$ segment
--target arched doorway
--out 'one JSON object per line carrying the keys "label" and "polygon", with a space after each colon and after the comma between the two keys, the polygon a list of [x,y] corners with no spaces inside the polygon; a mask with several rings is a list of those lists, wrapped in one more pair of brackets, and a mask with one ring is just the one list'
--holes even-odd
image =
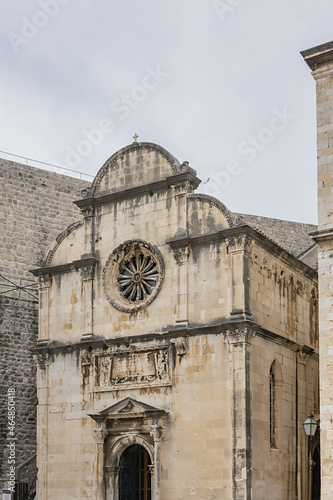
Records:
{"label": "arched doorway", "polygon": [[119,500],[151,500],[151,474],[148,466],[151,465],[150,457],[146,449],[140,445],[134,444],[125,449],[120,458],[119,493]]}

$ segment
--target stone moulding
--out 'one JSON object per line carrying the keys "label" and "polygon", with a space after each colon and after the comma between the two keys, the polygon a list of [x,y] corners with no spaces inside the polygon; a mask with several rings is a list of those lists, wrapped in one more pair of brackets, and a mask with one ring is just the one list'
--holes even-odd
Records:
{"label": "stone moulding", "polygon": [[[164,341],[168,347],[173,348],[176,339],[188,338],[203,335],[221,335],[227,339],[229,332],[243,329],[247,326],[253,333],[253,337],[258,336],[290,348],[295,351],[302,349],[307,351],[316,358],[318,355],[317,349],[313,350],[313,348],[291,340],[287,337],[263,328],[251,319],[237,320],[233,320],[230,318],[226,318],[216,324],[202,326],[202,324],[184,328],[179,328],[172,330],[168,330],[162,333],[154,333],[143,335],[131,335],[131,344],[139,343],[141,346],[143,342],[150,343],[154,343],[158,340],[157,348],[162,349]],[[51,355],[64,354],[77,351],[91,347],[91,351],[98,350],[98,354],[102,354],[103,345],[107,342],[114,353],[120,341],[119,337],[112,339],[94,339],[90,341],[67,344],[63,344],[56,342],[49,342],[45,345],[38,346],[31,351],[35,354],[47,354]],[[141,350],[154,349],[154,347],[147,346]],[[124,348],[122,352],[131,352],[131,349]],[[140,349],[135,346],[135,351]],[[126,340],[122,339],[124,344]]]}
{"label": "stone moulding", "polygon": [[309,234],[314,240],[314,241],[318,242],[328,240],[328,241],[333,239],[333,228],[328,228],[326,229],[319,230],[309,233]]}
{"label": "stone moulding", "polygon": [[89,414],[90,417],[97,422],[100,423],[107,421],[112,421],[124,418],[125,419],[132,419],[151,418],[155,419],[167,416],[167,412],[165,410],[154,407],[145,403],[140,402],[130,397],[126,397],[126,398],[116,403],[110,407],[98,413],[94,414]]}
{"label": "stone moulding", "polygon": [[234,226],[234,222],[233,222],[231,213],[225,205],[219,200],[211,196],[199,193],[192,193],[187,195],[187,199],[190,201],[197,201],[195,200],[203,201],[211,205],[216,207],[222,213],[226,219],[230,227]]}
{"label": "stone moulding", "polygon": [[[102,279],[104,291],[107,298],[111,305],[117,309],[124,312],[136,312],[148,306],[156,297],[161,289],[164,278],[165,270],[163,256],[156,246],[138,238],[137,240],[128,240],[114,249],[108,258],[103,269]],[[128,283],[127,291],[124,283]],[[145,269],[146,264],[149,267]]]}
{"label": "stone moulding", "polygon": [[169,189],[173,186],[176,186],[186,184],[190,185],[194,190],[198,187],[201,181],[191,172],[180,172],[163,180],[124,190],[105,194],[100,196],[94,197],[91,192],[83,197],[83,199],[77,200],[74,203],[83,211],[93,207],[99,206],[111,203],[115,203],[141,196],[148,195],[152,192],[155,193],[165,191]]}
{"label": "stone moulding", "polygon": [[307,50],[301,51],[301,55],[302,55],[306,63],[310,68],[313,72],[319,69],[324,66],[333,66],[329,63],[332,61],[333,47],[333,42],[330,42],[323,44]]}
{"label": "stone moulding", "polygon": [[[163,157],[166,159],[170,166],[173,173],[176,174],[182,171],[181,165],[179,161],[165,149],[158,145],[153,143],[147,143],[133,143],[123,148],[110,157],[104,164],[99,171],[96,176],[93,182],[91,190],[92,195],[94,195],[102,179],[111,165],[117,161],[120,158],[131,152],[139,150],[150,152],[156,151]],[[193,169],[189,169],[193,172],[196,173]]]}
{"label": "stone moulding", "polygon": [[49,275],[50,276],[58,274],[62,274],[67,272],[71,272],[87,268],[94,268],[98,261],[98,259],[92,256],[68,263],[55,266],[47,266],[31,270],[30,271],[34,276],[39,277],[45,276]]}
{"label": "stone moulding", "polygon": [[63,232],[59,234],[53,244],[51,249],[48,252],[45,261],[45,266],[50,266],[54,255],[57,249],[64,240],[73,232],[77,229],[83,226],[84,222],[82,221],[77,221],[66,228]]}

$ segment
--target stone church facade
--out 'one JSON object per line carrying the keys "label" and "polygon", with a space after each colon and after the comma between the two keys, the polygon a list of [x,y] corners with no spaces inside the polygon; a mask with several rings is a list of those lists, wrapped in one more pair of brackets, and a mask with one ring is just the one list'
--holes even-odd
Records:
{"label": "stone church facade", "polygon": [[310,266],[313,242],[307,235],[309,228],[304,225],[233,214],[218,200],[196,192],[200,181],[187,162],[181,163],[163,148],[152,143],[133,143],[112,155],[76,202],[82,216],[58,236],[43,264],[32,271],[39,281],[39,335],[36,349],[38,400],[37,432],[38,454],[38,499],[151,500],[249,500],[289,500],[309,498],[308,471],[308,445],[302,425],[310,409],[319,407],[318,368],[317,271]]}

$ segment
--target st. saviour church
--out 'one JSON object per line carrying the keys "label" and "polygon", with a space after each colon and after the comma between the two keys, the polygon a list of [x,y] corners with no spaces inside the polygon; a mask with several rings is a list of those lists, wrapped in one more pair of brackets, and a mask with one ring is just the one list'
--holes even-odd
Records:
{"label": "st. saviour church", "polygon": [[82,215],[58,236],[42,264],[32,271],[39,281],[39,335],[36,349],[38,397],[37,436],[38,498],[45,500],[193,500],[291,500],[308,497],[308,443],[302,424],[310,408],[319,408],[317,274],[313,264],[314,241],[309,237],[306,225],[232,213],[222,202],[196,191],[200,183],[195,170],[156,144],[134,142],[111,156],[75,202]]}

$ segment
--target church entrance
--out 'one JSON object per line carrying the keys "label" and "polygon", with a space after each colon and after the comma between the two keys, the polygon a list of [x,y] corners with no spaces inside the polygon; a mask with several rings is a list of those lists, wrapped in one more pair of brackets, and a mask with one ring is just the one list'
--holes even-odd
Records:
{"label": "church entrance", "polygon": [[313,473],[312,494],[312,500],[320,500],[320,447],[318,444],[315,449],[313,453],[313,458],[314,464]]}
{"label": "church entrance", "polygon": [[128,447],[122,454],[120,460],[119,494],[119,500],[151,500],[151,474],[148,466],[151,464],[149,455],[146,449],[141,446],[136,444]]}

